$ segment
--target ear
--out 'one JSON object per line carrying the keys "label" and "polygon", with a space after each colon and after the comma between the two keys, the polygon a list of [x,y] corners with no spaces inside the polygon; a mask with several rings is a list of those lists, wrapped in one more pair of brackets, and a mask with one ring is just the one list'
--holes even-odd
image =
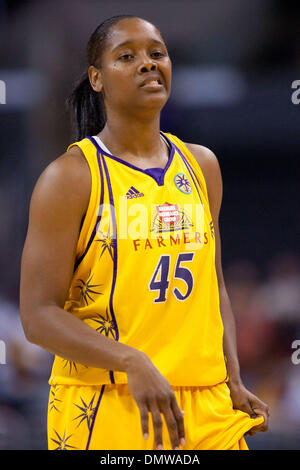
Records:
{"label": "ear", "polygon": [[94,66],[90,66],[88,70],[88,74],[91,85],[95,92],[101,92],[103,88],[102,78],[100,70],[98,69]]}

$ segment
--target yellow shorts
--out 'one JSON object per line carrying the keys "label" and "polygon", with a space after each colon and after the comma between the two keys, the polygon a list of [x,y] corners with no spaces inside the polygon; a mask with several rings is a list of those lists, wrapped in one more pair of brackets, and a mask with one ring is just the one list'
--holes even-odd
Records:
{"label": "yellow shorts", "polygon": [[[151,415],[149,413],[149,438],[144,440],[142,433],[139,409],[130,392],[127,384],[110,384],[99,386],[75,386],[57,385],[50,388],[48,415],[48,444],[49,450],[147,450],[155,450],[154,437]],[[243,436],[251,428],[263,422],[264,418],[261,416],[253,420],[247,413],[233,409],[229,389],[225,382],[212,387],[172,387],[174,391],[180,409],[184,411],[185,439],[185,446],[180,448],[184,450],[247,450],[248,448]],[[163,418],[163,445],[165,450],[172,450],[167,427]]]}

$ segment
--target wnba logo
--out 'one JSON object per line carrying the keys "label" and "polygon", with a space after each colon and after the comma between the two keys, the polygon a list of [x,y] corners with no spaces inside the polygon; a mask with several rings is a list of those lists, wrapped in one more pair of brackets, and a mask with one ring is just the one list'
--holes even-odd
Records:
{"label": "wnba logo", "polygon": [[6,104],[6,85],[4,81],[0,80],[0,104]]}
{"label": "wnba logo", "polygon": [[6,346],[4,342],[5,341],[0,340],[0,364],[6,364]]}

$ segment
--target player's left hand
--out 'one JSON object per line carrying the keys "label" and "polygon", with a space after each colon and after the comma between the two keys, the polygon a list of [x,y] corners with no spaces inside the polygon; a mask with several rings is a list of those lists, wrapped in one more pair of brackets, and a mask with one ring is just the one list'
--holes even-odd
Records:
{"label": "player's left hand", "polygon": [[228,384],[233,405],[233,408],[243,411],[249,414],[251,418],[257,418],[261,414],[264,418],[264,422],[259,425],[252,428],[244,435],[246,436],[253,436],[259,432],[265,432],[268,430],[269,414],[269,408],[266,404],[253,394],[245,388],[243,384],[236,385]]}

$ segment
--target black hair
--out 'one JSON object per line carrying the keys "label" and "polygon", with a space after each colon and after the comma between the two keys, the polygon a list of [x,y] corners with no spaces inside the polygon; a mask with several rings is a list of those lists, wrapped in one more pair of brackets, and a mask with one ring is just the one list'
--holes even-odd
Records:
{"label": "black hair", "polygon": [[[101,92],[95,92],[92,87],[89,80],[88,72],[86,71],[75,85],[67,101],[68,108],[71,110],[72,118],[72,126],[75,140],[80,140],[89,135],[96,135],[104,128],[106,120],[106,116],[103,96]],[[107,19],[98,26],[89,39],[86,49],[88,62],[89,66],[99,67],[101,62],[101,56],[107,41],[111,27],[123,19],[132,18],[137,18],[133,15],[118,15]]]}

